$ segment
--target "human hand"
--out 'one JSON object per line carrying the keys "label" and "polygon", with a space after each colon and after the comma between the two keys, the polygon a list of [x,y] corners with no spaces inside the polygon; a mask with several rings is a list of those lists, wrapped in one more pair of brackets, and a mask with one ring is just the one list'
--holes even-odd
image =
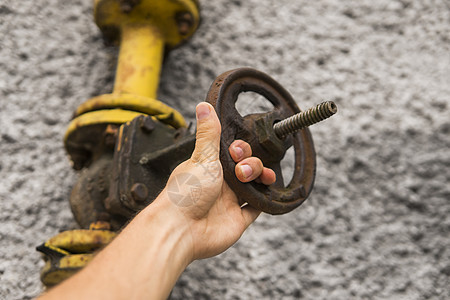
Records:
{"label": "human hand", "polygon": [[[189,228],[189,232],[186,243],[191,250],[191,261],[216,255],[224,251],[236,242],[247,228],[259,215],[259,211],[247,205],[241,206],[238,202],[237,196],[223,179],[222,168],[219,157],[221,126],[214,109],[210,104],[203,102],[196,107],[197,117],[197,128],[195,149],[190,159],[179,165],[172,173],[165,188],[156,201],[170,201],[172,209],[183,219],[183,224]],[[241,140],[236,140],[229,147],[230,155],[236,163],[235,173],[238,179],[243,182],[249,182],[256,179],[264,184],[271,184],[275,182],[276,176],[272,170],[264,167],[260,159],[252,156],[252,151],[249,144]]]}

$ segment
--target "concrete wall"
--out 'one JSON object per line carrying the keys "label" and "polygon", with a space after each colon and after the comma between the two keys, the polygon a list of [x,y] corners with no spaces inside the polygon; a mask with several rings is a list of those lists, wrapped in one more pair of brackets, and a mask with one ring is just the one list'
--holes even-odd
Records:
{"label": "concrete wall", "polygon": [[[450,132],[449,114],[450,76],[450,7],[446,0],[411,1],[265,0],[227,0],[201,1],[203,20],[201,28],[188,44],[172,52],[165,63],[160,86],[160,99],[180,110],[189,121],[194,121],[194,107],[204,97],[214,77],[231,68],[250,66],[269,73],[289,90],[302,109],[332,98],[339,106],[338,116],[312,128],[318,159],[316,186],[306,204],[289,214],[276,217],[262,215],[236,245],[218,257],[193,263],[181,277],[171,296],[175,299],[448,299],[450,295],[450,203]],[[63,149],[62,138],[74,109],[87,98],[111,91],[117,50],[104,47],[101,34],[92,21],[92,3],[88,0],[57,0],[23,1],[1,0],[0,8],[0,299],[28,299],[40,293],[39,271],[43,264],[34,247],[62,230],[76,228],[68,203],[69,193],[76,178]]]}

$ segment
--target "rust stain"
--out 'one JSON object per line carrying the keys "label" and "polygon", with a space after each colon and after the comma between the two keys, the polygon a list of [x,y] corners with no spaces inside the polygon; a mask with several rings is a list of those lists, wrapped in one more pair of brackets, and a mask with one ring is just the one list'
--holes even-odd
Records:
{"label": "rust stain", "polygon": [[133,66],[132,64],[124,63],[121,64],[121,69],[120,73],[119,82],[117,82],[119,85],[124,83],[131,77],[132,77],[136,70]]}
{"label": "rust stain", "polygon": [[140,72],[140,76],[143,77],[147,76],[147,72],[148,73],[154,72],[153,71],[154,68],[151,66],[146,66],[148,67],[141,68]]}
{"label": "rust stain", "polygon": [[122,142],[123,130],[123,126],[120,126],[119,131],[118,139],[117,148],[118,153],[121,149]]}

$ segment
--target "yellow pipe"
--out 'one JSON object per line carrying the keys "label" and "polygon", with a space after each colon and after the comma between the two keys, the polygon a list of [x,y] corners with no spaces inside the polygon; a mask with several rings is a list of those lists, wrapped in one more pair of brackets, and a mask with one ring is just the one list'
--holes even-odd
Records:
{"label": "yellow pipe", "polygon": [[186,127],[186,123],[182,115],[177,111],[161,102],[154,99],[130,94],[120,94],[115,93],[111,94],[105,94],[90,99],[79,106],[74,114],[77,116],[93,111],[117,108],[132,111],[139,112],[153,116],[157,119],[175,128]]}
{"label": "yellow pipe", "polygon": [[[116,43],[120,36],[120,49],[113,93],[92,98],[78,108],[64,138],[65,146],[77,169],[82,168],[89,157],[97,151],[104,151],[102,142],[104,138],[102,134],[108,124],[122,124],[128,122],[141,115],[151,115],[153,119],[160,121],[175,128],[186,127],[186,122],[179,112],[157,100],[157,91],[165,47],[171,49],[183,42],[195,32],[199,24],[198,0],[141,0],[137,1],[95,0],[94,13],[96,22],[107,38],[112,38]],[[91,253],[97,249],[97,243],[108,244],[115,234],[105,230],[104,225],[95,223],[91,225],[89,230],[78,230],[62,233],[46,242],[42,249],[48,260],[41,273],[41,280],[47,286],[55,285],[73,274],[88,263],[95,254]],[[52,253],[59,254],[56,258]],[[118,133],[122,132],[123,126]]]}
{"label": "yellow pipe", "polygon": [[137,113],[151,115],[161,122],[175,128],[186,127],[186,122],[181,114],[174,109],[157,100],[157,93],[161,68],[165,49],[171,49],[185,41],[197,30],[200,19],[197,0],[141,0],[137,1],[95,0],[94,9],[95,21],[109,41],[119,42],[120,48],[113,93],[92,98],[80,106],[70,124],[65,136],[65,143],[67,151],[73,161],[80,160],[80,167],[84,167],[83,158],[90,155],[96,146],[101,146],[102,136],[98,137],[99,144],[93,143],[92,135],[84,129],[92,129],[89,125],[100,125],[97,131],[109,124],[119,124],[130,121],[135,117]]}
{"label": "yellow pipe", "polygon": [[77,130],[91,125],[102,124],[121,124],[125,123],[134,119],[134,118],[144,114],[138,112],[130,111],[119,109],[113,109],[111,110],[102,110],[89,112],[82,115],[73,120],[69,125],[64,138],[66,147],[71,144],[69,137]]}
{"label": "yellow pipe", "polygon": [[164,48],[164,41],[160,33],[156,27],[148,23],[144,24],[128,23],[121,26],[121,44],[119,55],[114,88],[114,93],[127,93],[152,98],[148,100],[156,99]]}

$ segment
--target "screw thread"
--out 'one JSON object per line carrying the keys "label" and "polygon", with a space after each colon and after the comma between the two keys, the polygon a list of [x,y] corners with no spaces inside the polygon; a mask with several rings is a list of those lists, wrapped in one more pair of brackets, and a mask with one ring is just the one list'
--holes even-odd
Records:
{"label": "screw thread", "polygon": [[336,104],[332,101],[327,101],[322,103],[303,112],[298,113],[281,121],[276,123],[273,127],[275,133],[279,138],[283,138],[288,135],[294,133],[299,130],[319,122],[328,118],[335,114],[337,112],[337,108]]}

